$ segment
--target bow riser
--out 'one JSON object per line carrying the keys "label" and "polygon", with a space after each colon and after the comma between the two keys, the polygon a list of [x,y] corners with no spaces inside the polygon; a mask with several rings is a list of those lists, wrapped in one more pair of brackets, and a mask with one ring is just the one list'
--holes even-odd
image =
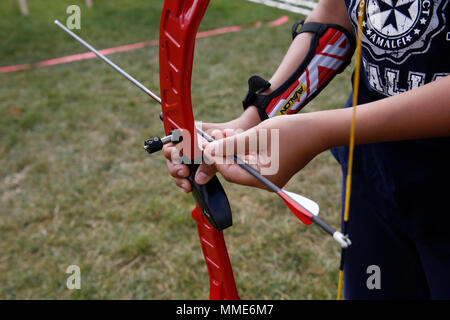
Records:
{"label": "bow riser", "polygon": [[[201,155],[197,142],[191,98],[191,80],[195,43],[198,27],[209,4],[209,0],[165,0],[161,17],[159,47],[161,97],[164,126],[166,135],[170,134],[173,130],[179,130],[183,136],[183,153],[191,162]],[[210,299],[239,299],[231,266],[222,231],[215,230],[205,217],[203,212],[197,205],[191,214],[196,221],[202,249],[210,278]]]}
{"label": "bow riser", "polygon": [[200,23],[210,1],[190,0],[192,1],[165,1],[161,17],[159,44],[160,74],[160,86],[165,133],[168,134],[174,129],[185,130],[189,135],[190,151],[183,154],[191,160],[195,159],[198,151],[191,98],[191,80],[196,34]]}

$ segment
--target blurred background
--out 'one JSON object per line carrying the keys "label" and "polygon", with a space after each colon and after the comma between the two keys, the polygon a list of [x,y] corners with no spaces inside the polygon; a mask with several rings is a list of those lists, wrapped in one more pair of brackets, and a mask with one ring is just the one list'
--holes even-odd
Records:
{"label": "blurred background", "polygon": [[[161,107],[97,58],[55,64],[46,60],[87,52],[84,48],[52,23],[56,18],[64,24],[69,16],[65,11],[70,4],[81,8],[81,29],[74,31],[99,50],[143,42],[142,48],[112,54],[108,57],[159,95],[158,47],[148,41],[157,40],[162,0],[27,0],[25,9],[19,0],[1,0],[0,8],[0,299],[207,299],[209,290],[208,277],[191,211],[195,201],[175,186],[169,175],[162,154],[148,156],[142,149],[144,139],[164,133],[158,115]],[[304,227],[274,194],[223,182],[232,206],[234,225],[224,232],[240,296],[245,299],[335,299],[340,249],[332,239],[316,227]],[[213,122],[227,121],[241,115],[241,101],[247,91],[247,79],[255,73],[268,79],[279,64],[291,41],[291,24],[304,17],[312,5],[297,5],[295,1],[278,1],[307,11],[287,10],[243,0],[212,0],[200,27],[200,31],[240,25],[240,31],[197,39],[192,87],[196,119]],[[287,189],[306,195],[320,204],[322,217],[336,228],[339,224],[341,171],[330,153],[325,151],[289,182]],[[342,107],[350,90],[350,68],[334,80],[303,112]],[[66,268],[77,264],[81,271],[81,290],[68,290]]]}

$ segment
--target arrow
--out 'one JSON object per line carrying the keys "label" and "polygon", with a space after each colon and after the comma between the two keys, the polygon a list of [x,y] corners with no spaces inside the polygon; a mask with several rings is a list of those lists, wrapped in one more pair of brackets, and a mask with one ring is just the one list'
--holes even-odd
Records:
{"label": "arrow", "polygon": [[[313,222],[330,235],[340,244],[342,248],[347,248],[351,243],[349,238],[330,226],[318,217],[319,211],[319,205],[312,200],[298,194],[287,191],[278,187],[253,168],[236,156],[233,156],[233,160],[242,168],[280,197],[295,216],[306,225],[311,225]],[[55,24],[67,33],[111,67],[144,92],[161,105],[161,98],[159,97],[105,56],[81,38],[67,28],[56,19]],[[162,145],[172,141],[172,137],[166,137],[159,139],[159,144],[160,148],[151,150],[151,153],[162,149]],[[215,141],[212,137],[196,126],[197,132],[209,142]],[[145,145],[144,149],[148,150],[148,145]]]}

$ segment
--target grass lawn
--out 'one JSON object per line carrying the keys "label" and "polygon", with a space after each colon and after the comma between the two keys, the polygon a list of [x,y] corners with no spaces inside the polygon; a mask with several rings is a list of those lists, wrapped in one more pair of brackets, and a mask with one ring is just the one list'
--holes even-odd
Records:
{"label": "grass lawn", "polygon": [[[0,75],[0,299],[208,299],[208,277],[191,213],[193,199],[176,188],[168,175],[162,155],[149,156],[141,149],[144,139],[164,132],[158,116],[160,107],[98,59],[94,59],[44,68],[38,68]],[[234,227],[224,231],[240,295],[243,299],[335,299],[340,249],[332,239],[316,227],[304,227],[275,196],[265,191],[224,183],[233,209]],[[300,16],[249,2],[236,0],[212,0],[200,29],[205,30],[235,25],[245,26],[242,31],[197,40],[192,90],[196,119],[219,122],[232,119],[242,113],[241,100],[247,90],[247,78],[256,73],[268,79],[281,60],[290,42],[290,24]],[[157,38],[162,0],[94,0],[94,8],[88,9],[81,0],[29,0],[30,17],[23,17],[12,1],[1,1],[0,6],[0,66],[29,63],[86,51],[52,23],[54,19],[67,20],[66,6],[78,3],[82,9],[82,29],[76,32],[99,49]],[[330,153],[325,151],[289,182],[287,189],[303,194],[320,203],[322,217],[332,225],[339,226],[341,171]],[[113,55],[109,57],[158,94],[158,49],[154,46]],[[350,68],[308,106],[305,112],[342,107],[350,90]],[[81,290],[67,290],[65,268],[74,264],[81,267]],[[282,16],[289,15],[290,23],[277,27],[269,27],[265,24]],[[251,27],[258,21],[265,23],[259,28]]]}

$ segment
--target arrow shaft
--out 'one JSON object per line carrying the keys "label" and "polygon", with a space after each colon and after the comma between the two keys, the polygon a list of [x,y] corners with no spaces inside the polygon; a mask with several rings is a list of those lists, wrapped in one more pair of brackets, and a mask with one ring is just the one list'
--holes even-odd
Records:
{"label": "arrow shaft", "polygon": [[147,88],[141,83],[122,69],[117,65],[97,50],[92,46],[70,30],[62,24],[57,20],[55,20],[55,24],[63,30],[73,38],[89,50],[115,70],[135,85],[160,104],[161,104],[161,99],[155,94]]}

